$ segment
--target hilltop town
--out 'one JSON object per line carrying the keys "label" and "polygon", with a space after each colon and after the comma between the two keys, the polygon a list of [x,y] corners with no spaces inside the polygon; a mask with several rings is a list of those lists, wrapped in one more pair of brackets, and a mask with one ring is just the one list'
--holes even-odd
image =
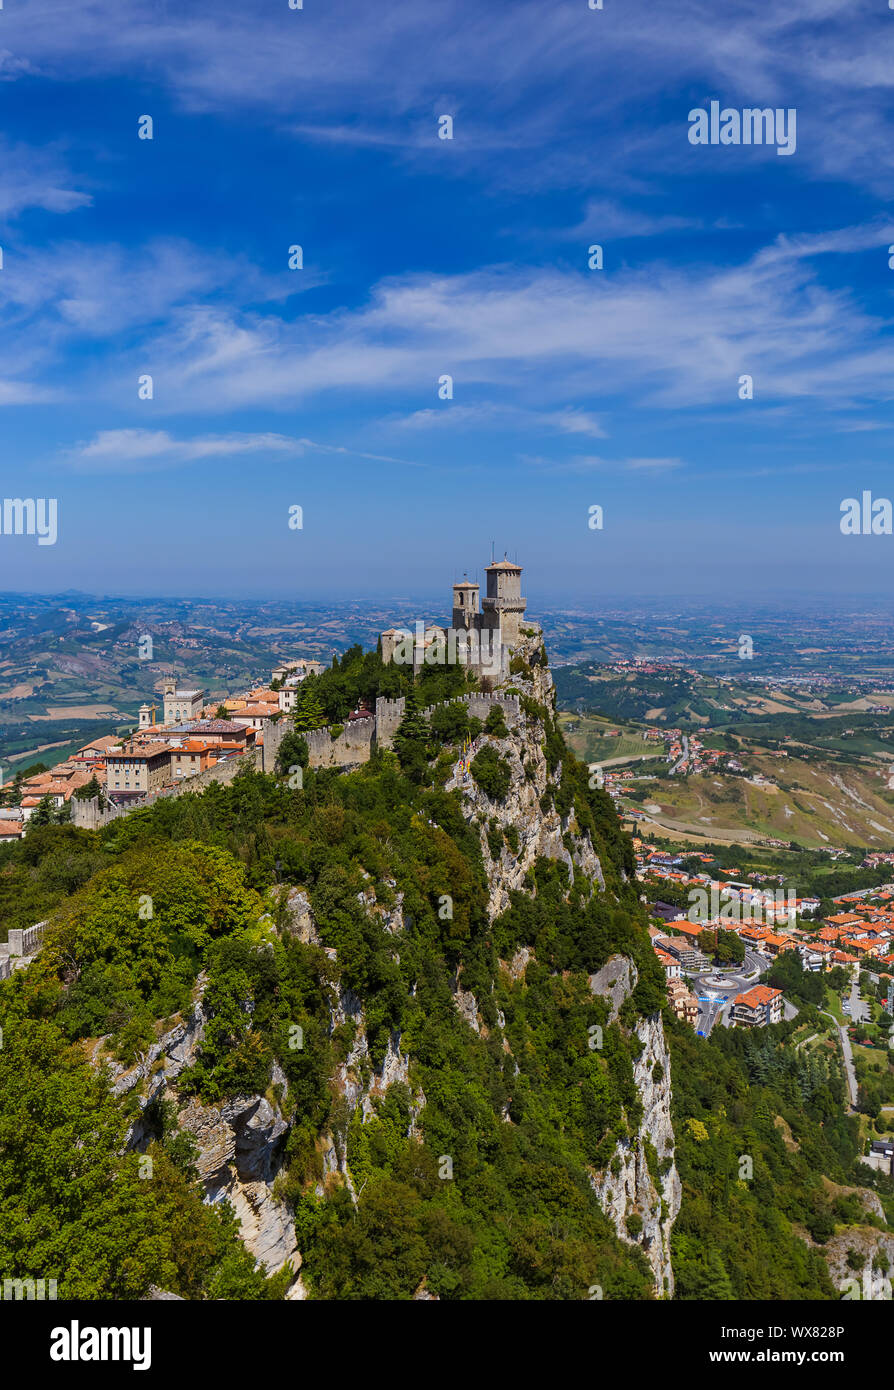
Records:
{"label": "hilltop town", "polygon": [[138,725],[127,738],[112,734],[96,737],[63,761],[29,777],[17,777],[6,792],[11,804],[0,811],[0,843],[24,836],[29,825],[68,820],[83,825],[81,805],[96,801],[122,810],[143,802],[151,794],[176,788],[188,780],[263,749],[264,730],[293,709],[297,687],[309,674],[323,671],[321,662],[298,657],[273,669],[268,685],[255,687],[210,706],[202,689],[182,686],[172,677],[163,682],[159,704],[146,702],[140,707]]}
{"label": "hilltop town", "polygon": [[[29,776],[17,776],[5,794],[8,805],[0,810],[0,843],[21,839],[29,825],[68,821],[89,828],[161,795],[174,794],[188,783],[197,791],[208,779],[227,780],[247,763],[270,772],[304,680],[325,670],[321,661],[305,657],[284,660],[273,668],[268,683],[208,704],[205,689],[183,685],[172,675],[162,679],[158,701],[145,701],[138,710],[138,725],[127,735],[99,735],[59,763]],[[504,558],[486,567],[486,593],[482,598],[478,583],[465,579],[453,585],[451,626],[416,621],[415,628],[388,628],[379,635],[383,662],[403,664],[413,670],[432,665],[459,663],[479,680],[480,702],[486,716],[488,691],[509,676],[511,653],[520,640],[526,603],[521,593],[522,567]],[[403,700],[379,700],[375,711],[360,706],[349,714],[346,727],[308,731],[311,764],[347,766],[367,760],[372,739],[388,748],[403,713]]]}

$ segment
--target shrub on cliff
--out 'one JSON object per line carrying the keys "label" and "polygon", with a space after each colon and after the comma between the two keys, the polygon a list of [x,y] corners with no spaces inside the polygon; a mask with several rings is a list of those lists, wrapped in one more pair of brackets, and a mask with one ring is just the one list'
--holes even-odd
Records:
{"label": "shrub on cliff", "polygon": [[489,710],[484,726],[485,732],[495,737],[504,738],[508,737],[509,731],[506,725],[503,708],[499,705],[495,705]]}
{"label": "shrub on cliff", "polygon": [[471,761],[470,770],[478,787],[493,800],[503,800],[507,794],[511,783],[511,772],[508,764],[492,747],[486,746],[479,751]]}

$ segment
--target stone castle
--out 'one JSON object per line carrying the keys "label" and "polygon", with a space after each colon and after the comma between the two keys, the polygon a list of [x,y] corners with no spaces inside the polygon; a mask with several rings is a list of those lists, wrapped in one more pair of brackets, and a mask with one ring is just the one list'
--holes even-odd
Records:
{"label": "stone castle", "polygon": [[521,567],[509,561],[504,553],[504,558],[486,567],[486,595],[480,599],[480,586],[467,578],[453,585],[452,623],[449,629],[417,621],[415,634],[406,629],[388,629],[380,635],[383,661],[416,666],[423,664],[461,663],[471,666],[478,674],[500,680],[508,673],[509,651],[519,641],[521,620],[526,610],[526,602],[521,593]]}

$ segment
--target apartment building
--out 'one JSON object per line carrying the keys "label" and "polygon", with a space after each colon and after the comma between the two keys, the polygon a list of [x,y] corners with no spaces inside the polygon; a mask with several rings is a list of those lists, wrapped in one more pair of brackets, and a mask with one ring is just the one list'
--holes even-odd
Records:
{"label": "apartment building", "polygon": [[705,968],[709,963],[707,957],[685,937],[674,936],[657,938],[655,944],[676,959],[684,970],[695,971]]}
{"label": "apartment building", "polygon": [[762,985],[756,985],[736,998],[731,1015],[731,1026],[760,1027],[779,1022],[782,1017],[783,995],[781,990]]}

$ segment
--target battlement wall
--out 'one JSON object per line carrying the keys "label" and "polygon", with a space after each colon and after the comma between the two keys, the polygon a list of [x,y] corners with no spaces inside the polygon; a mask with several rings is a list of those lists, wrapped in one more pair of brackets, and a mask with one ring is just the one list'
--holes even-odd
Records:
{"label": "battlement wall", "polygon": [[369,761],[376,734],[376,718],[371,716],[367,719],[357,720],[347,723],[339,735],[333,738],[329,727],[311,731],[304,734],[308,747],[311,767],[340,767],[359,764]]}

